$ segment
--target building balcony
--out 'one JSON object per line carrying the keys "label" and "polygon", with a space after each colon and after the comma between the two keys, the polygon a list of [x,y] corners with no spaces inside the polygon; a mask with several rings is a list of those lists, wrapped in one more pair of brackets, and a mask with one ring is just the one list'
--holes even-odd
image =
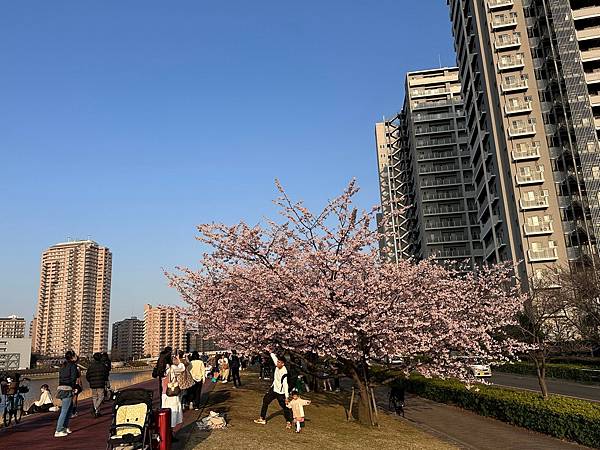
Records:
{"label": "building balcony", "polygon": [[553,261],[558,259],[558,249],[555,247],[548,247],[535,250],[532,249],[528,250],[528,257],[530,262]]}
{"label": "building balcony", "polygon": [[516,48],[520,47],[521,43],[520,34],[515,32],[516,33],[499,35],[494,43],[496,50],[504,50],[512,48]]}
{"label": "building balcony", "polygon": [[540,157],[540,142],[534,142],[536,143],[518,144],[512,152],[513,161],[521,161],[526,160],[535,159]]}
{"label": "building balcony", "polygon": [[542,221],[536,224],[531,224],[525,223],[523,226],[525,234],[528,236],[551,234],[554,232],[552,219],[547,221]]}
{"label": "building balcony", "polygon": [[458,157],[458,151],[454,150],[453,151],[433,152],[419,152],[417,155],[417,160],[420,161],[430,160],[445,159],[451,158]]}
{"label": "building balcony", "polygon": [[423,175],[424,174],[451,172],[457,171],[459,170],[459,166],[452,164],[448,165],[439,165],[428,167],[420,167],[419,170],[419,174]]}
{"label": "building balcony", "polygon": [[463,198],[462,194],[458,192],[440,192],[436,193],[424,193],[421,199],[423,202],[430,201],[447,200],[452,199]]}
{"label": "building balcony", "polygon": [[600,93],[595,93],[597,94],[590,94],[589,96],[591,105],[594,106],[600,106]]}
{"label": "building balcony", "polygon": [[453,185],[461,185],[462,183],[460,179],[456,178],[446,178],[442,179],[427,179],[421,180],[420,186],[423,188],[428,188],[433,187]]}
{"label": "building balcony", "polygon": [[462,258],[471,257],[469,250],[464,248],[458,248],[456,249],[444,249],[436,250],[434,255],[432,255],[434,259]]}
{"label": "building balcony", "polygon": [[464,112],[458,112],[454,113],[448,113],[426,114],[416,114],[412,115],[413,122],[418,122],[431,121],[447,119],[452,119],[456,117],[464,117]]}
{"label": "building balcony", "polygon": [[589,39],[593,39],[600,38],[600,27],[596,26],[594,27],[586,28],[582,30],[577,30],[576,32],[576,36],[578,41],[584,41]]}
{"label": "building balcony", "polygon": [[572,10],[572,15],[574,20],[578,20],[600,16],[600,6],[591,6]]}
{"label": "building balcony", "polygon": [[462,100],[458,98],[454,98],[446,100],[426,101],[419,101],[413,102],[413,109],[418,110],[418,109],[435,108],[447,106],[452,106],[453,104],[462,103]]}
{"label": "building balcony", "polygon": [[594,119],[595,127],[597,130],[600,129],[600,118],[596,117]]}
{"label": "building balcony", "polygon": [[525,185],[541,183],[545,182],[544,173],[544,166],[538,166],[534,169],[528,167],[529,171],[522,171],[518,172],[515,176],[516,183],[519,185]]}
{"label": "building balcony", "polygon": [[500,29],[508,28],[513,27],[517,25],[517,14],[513,12],[509,14],[498,14],[494,16],[491,22],[491,26],[494,31]]}
{"label": "building balcony", "polygon": [[513,138],[518,137],[531,136],[536,134],[536,128],[535,123],[527,123],[529,124],[517,125],[511,125],[508,130],[509,136]]}
{"label": "building balcony", "polygon": [[444,139],[438,138],[440,139],[416,139],[416,148],[429,147],[439,146],[452,145],[456,145],[457,141],[452,138],[448,138]]}
{"label": "building balcony", "polygon": [[515,1],[511,0],[488,0],[487,5],[489,10],[491,11],[513,6]]}
{"label": "building balcony", "polygon": [[420,126],[415,129],[415,135],[426,135],[435,133],[448,132],[452,132],[454,131],[454,127],[447,126],[427,127],[422,127]]}
{"label": "building balcony", "polygon": [[595,70],[597,71],[587,72],[585,73],[585,77],[586,83],[591,84],[600,82],[600,70]]}
{"label": "building balcony", "polygon": [[502,80],[501,86],[503,93],[507,93],[519,91],[528,89],[528,78],[522,77],[514,81],[510,81]]}
{"label": "building balcony", "polygon": [[598,60],[600,59],[600,48],[592,48],[592,49],[581,51],[581,60],[582,62],[586,62]]}
{"label": "building balcony", "polygon": [[411,92],[411,97],[413,98],[430,96],[437,95],[446,95],[452,92],[451,91],[451,90],[444,88],[436,88],[432,89],[412,89]]}
{"label": "building balcony", "polygon": [[534,199],[523,198],[519,200],[519,205],[521,206],[521,210],[525,211],[533,209],[543,209],[549,207],[548,197],[547,195],[543,195],[543,193],[536,193]]}
{"label": "building balcony", "polygon": [[425,239],[427,244],[435,244],[457,242],[468,242],[470,237],[465,233],[451,233],[447,234],[429,236]]}
{"label": "building balcony", "polygon": [[518,100],[514,99],[515,100],[510,100],[506,103],[505,107],[505,111],[506,115],[509,115],[523,113],[528,113],[532,111],[533,107],[532,101],[529,99],[522,99]]}
{"label": "building balcony", "polygon": [[524,57],[523,53],[519,53],[514,55],[508,56],[502,56],[499,60],[497,64],[498,70],[501,71],[523,68],[525,64]]}
{"label": "building balcony", "polygon": [[423,215],[434,215],[453,214],[461,212],[464,212],[464,210],[461,206],[457,205],[453,205],[449,206],[441,206],[435,207],[423,208]]}
{"label": "building balcony", "polygon": [[436,229],[455,228],[460,228],[468,226],[466,220],[462,219],[450,219],[448,220],[430,221],[426,221],[425,226],[426,230]]}

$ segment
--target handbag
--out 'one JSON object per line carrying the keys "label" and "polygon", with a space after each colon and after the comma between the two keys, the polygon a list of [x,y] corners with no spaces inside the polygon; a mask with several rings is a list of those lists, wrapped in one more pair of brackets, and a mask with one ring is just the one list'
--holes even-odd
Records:
{"label": "handbag", "polygon": [[189,366],[187,366],[183,372],[178,376],[179,384],[180,388],[184,390],[189,388],[193,386],[195,382],[189,370]]}
{"label": "handbag", "polygon": [[170,397],[172,397],[179,396],[181,392],[181,389],[178,382],[177,376],[172,374],[172,372],[170,372],[170,377],[165,394]]}

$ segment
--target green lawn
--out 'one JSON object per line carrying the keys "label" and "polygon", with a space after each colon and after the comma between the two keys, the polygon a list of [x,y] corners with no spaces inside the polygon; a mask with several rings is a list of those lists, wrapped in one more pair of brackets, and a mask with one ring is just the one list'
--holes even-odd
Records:
{"label": "green lawn", "polygon": [[187,427],[191,433],[185,449],[270,449],[280,445],[287,449],[378,449],[434,449],[439,450],[456,448],[429,435],[411,426],[407,422],[383,413],[379,414],[380,428],[376,429],[346,422],[344,404],[350,403],[345,394],[328,393],[308,394],[303,397],[310,399],[313,403],[305,408],[306,418],[306,428],[299,434],[285,429],[285,422],[276,402],[272,403],[268,412],[270,419],[265,426],[252,423],[259,413],[262,397],[269,386],[268,382],[259,382],[256,373],[251,372],[243,375],[244,388],[235,390],[230,383],[217,385],[211,395],[203,416],[210,410],[225,413],[228,420],[228,427],[224,430],[218,430],[211,433],[199,432],[193,423]]}

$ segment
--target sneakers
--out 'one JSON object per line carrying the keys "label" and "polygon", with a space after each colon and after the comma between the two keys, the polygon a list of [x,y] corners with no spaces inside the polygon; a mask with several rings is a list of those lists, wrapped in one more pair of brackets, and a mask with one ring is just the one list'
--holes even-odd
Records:
{"label": "sneakers", "polygon": [[71,428],[66,428],[65,431],[67,434],[71,434],[73,432],[69,429]]}
{"label": "sneakers", "polygon": [[286,429],[291,429],[292,425],[291,422],[287,422],[286,425]]}
{"label": "sneakers", "polygon": [[55,431],[54,437],[58,438],[60,437],[64,437],[68,435],[69,434],[65,431],[57,431],[56,433]]}
{"label": "sneakers", "polygon": [[222,382],[223,384],[229,382],[227,380],[223,380]]}
{"label": "sneakers", "polygon": [[257,419],[256,420],[255,418],[254,423],[259,424],[265,425],[266,424],[266,420],[261,418]]}

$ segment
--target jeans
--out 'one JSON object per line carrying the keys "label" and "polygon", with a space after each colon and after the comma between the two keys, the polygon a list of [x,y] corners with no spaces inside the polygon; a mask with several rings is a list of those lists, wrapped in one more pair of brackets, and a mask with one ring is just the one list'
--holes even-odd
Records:
{"label": "jeans", "polygon": [[92,390],[92,394],[93,408],[95,412],[99,412],[100,407],[104,399],[105,392],[105,388],[93,388]]}
{"label": "jeans", "polygon": [[273,387],[264,395],[263,400],[260,416],[262,419],[266,419],[267,410],[269,405],[273,400],[277,400],[280,406],[283,410],[286,422],[292,423],[292,413],[291,409],[286,406],[285,400],[286,398],[284,394],[278,394],[274,392]]}
{"label": "jeans", "polygon": [[69,420],[71,416],[72,396],[72,392],[69,392],[67,397],[61,399],[61,408],[59,417],[57,422],[56,431],[57,432],[65,431],[69,424]]}
{"label": "jeans", "polygon": [[240,371],[240,369],[238,368],[231,368],[231,375],[234,385],[234,386],[239,387],[241,386]]}

